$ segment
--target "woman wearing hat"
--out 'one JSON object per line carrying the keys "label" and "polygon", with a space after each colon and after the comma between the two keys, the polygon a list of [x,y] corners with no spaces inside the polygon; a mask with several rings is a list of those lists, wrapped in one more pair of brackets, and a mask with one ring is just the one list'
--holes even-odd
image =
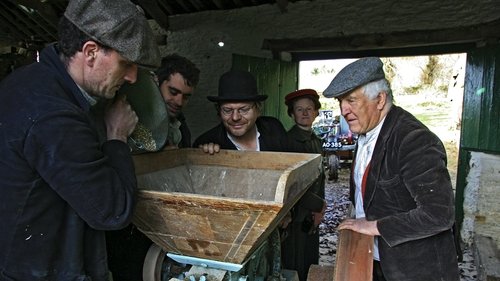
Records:
{"label": "woman wearing hat", "polygon": [[[284,268],[296,270],[301,281],[306,281],[308,271],[311,264],[317,264],[319,260],[319,234],[316,227],[321,223],[326,205],[324,199],[324,191],[325,177],[323,172],[318,179],[293,209],[292,220],[288,227],[288,235],[282,245],[282,255]],[[313,133],[312,128],[312,123],[318,115],[321,105],[319,101],[319,96],[315,90],[309,89],[303,89],[292,92],[285,97],[285,103],[288,107],[288,115],[293,118],[295,124],[287,133],[291,146],[296,152],[313,153],[322,153],[322,140]]]}

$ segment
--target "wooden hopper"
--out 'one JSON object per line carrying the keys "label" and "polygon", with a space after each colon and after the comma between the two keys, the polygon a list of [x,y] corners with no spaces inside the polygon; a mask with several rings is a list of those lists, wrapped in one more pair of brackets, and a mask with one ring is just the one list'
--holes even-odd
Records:
{"label": "wooden hopper", "polygon": [[138,202],[133,220],[136,226],[153,241],[169,252],[199,258],[239,264],[243,264],[250,255],[270,234],[318,176],[320,172],[321,158],[319,154],[268,152],[250,152],[223,150],[215,155],[204,154],[200,149],[179,149],[153,153],[134,155],[139,191]]}

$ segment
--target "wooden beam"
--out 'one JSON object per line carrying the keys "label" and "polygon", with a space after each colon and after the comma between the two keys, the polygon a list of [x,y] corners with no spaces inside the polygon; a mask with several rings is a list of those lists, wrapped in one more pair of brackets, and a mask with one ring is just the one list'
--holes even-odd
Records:
{"label": "wooden beam", "polygon": [[177,5],[181,6],[183,11],[186,13],[188,13],[193,12],[190,6],[187,5],[187,3],[191,4],[190,3],[188,0],[187,2],[184,0],[175,0],[172,2],[176,2]]}
{"label": "wooden beam", "polygon": [[164,13],[163,13],[158,4],[157,0],[139,0],[139,4],[144,10],[147,13],[165,30],[168,30],[169,26],[168,15]]}
{"label": "wooden beam", "polygon": [[404,48],[449,44],[461,44],[469,42],[477,42],[494,40],[498,41],[500,37],[500,19],[495,20],[487,23],[477,25],[434,30],[420,30],[386,33],[362,34],[347,36],[320,38],[272,39],[264,40],[262,48],[277,52],[330,52],[355,51],[379,49]]}
{"label": "wooden beam", "polygon": [[337,255],[335,265],[335,281],[372,281],[373,259],[373,245],[374,241],[373,236],[364,235],[350,230],[339,230],[339,241],[337,249]]}
{"label": "wooden beam", "polygon": [[26,27],[27,25],[25,21],[21,20],[24,24],[20,24],[18,20],[20,18],[22,19],[22,17],[16,16],[15,17],[11,14],[8,13],[9,9],[4,5],[7,5],[3,2],[0,2],[0,6],[2,6],[0,9],[0,13],[1,17],[0,18],[3,19],[5,26],[12,30],[16,30],[15,33],[19,33],[24,35],[22,35],[18,36],[22,38],[33,35],[32,34],[32,32],[28,29]]}
{"label": "wooden beam", "polygon": [[158,3],[159,6],[165,10],[167,11],[166,16],[171,15],[172,15],[176,14],[174,8],[166,1],[162,1]]}
{"label": "wooden beam", "polygon": [[217,8],[218,9],[222,10],[226,8],[226,7],[223,2],[224,1],[218,0],[213,0],[214,3]]}
{"label": "wooden beam", "polygon": [[[33,29],[34,33],[33,38],[38,37],[44,41],[48,41],[48,42],[56,40],[58,37],[58,33],[57,28],[59,19],[56,15],[54,10],[50,6],[44,5],[34,5],[35,8],[28,8],[34,10],[32,11],[26,10],[26,8],[22,8],[18,5],[16,5],[18,8],[16,14],[16,18],[26,18],[30,20],[30,23],[27,25],[29,29]],[[28,3],[32,1],[30,1],[22,1]],[[11,12],[14,13],[14,10]]]}
{"label": "wooden beam", "polygon": [[276,0],[276,4],[277,4],[281,12],[281,13],[285,13],[287,11],[288,1],[289,0]]}
{"label": "wooden beam", "polygon": [[59,17],[56,12],[48,2],[44,2],[39,0],[11,0],[9,1],[17,5],[22,5],[37,11],[38,13],[52,23],[56,23],[56,27]]}

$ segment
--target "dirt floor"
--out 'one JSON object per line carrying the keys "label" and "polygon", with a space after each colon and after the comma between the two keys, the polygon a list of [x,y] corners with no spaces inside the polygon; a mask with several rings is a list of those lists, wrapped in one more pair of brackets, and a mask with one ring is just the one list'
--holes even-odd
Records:
{"label": "dirt floor", "polygon": [[[336,182],[330,181],[326,183],[325,190],[325,195],[328,207],[326,211],[324,220],[320,226],[320,265],[334,265],[335,263],[337,249],[338,235],[336,228],[338,225],[346,216],[349,204],[348,195],[348,190],[350,170],[349,168],[342,168],[339,174],[339,180]],[[460,281],[477,281],[477,273],[471,249],[467,248],[463,248],[463,261],[459,263],[461,277]]]}

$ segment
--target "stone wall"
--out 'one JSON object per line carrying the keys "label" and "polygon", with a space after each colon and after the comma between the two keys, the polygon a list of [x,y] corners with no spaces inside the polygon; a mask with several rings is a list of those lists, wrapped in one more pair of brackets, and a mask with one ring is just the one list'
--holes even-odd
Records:
{"label": "stone wall", "polygon": [[[458,1],[438,0],[414,1],[404,0],[394,1],[378,0],[369,2],[363,1],[346,1],[316,0],[290,3],[283,14],[276,5],[265,5],[235,10],[213,11],[169,17],[170,28],[167,32],[156,26],[156,31],[167,35],[167,46],[162,48],[163,54],[176,52],[189,58],[198,65],[201,71],[200,83],[185,112],[194,138],[219,121],[212,106],[206,99],[206,95],[215,95],[219,76],[231,67],[233,53],[259,57],[272,58],[271,51],[262,49],[263,39],[285,39],[334,37],[378,33],[441,29],[480,24],[499,19],[500,7],[496,1],[486,0],[468,0]],[[221,40],[226,44],[222,48],[216,44]]]}
{"label": "stone wall", "polygon": [[[217,87],[219,76],[232,66],[232,53],[259,57],[272,58],[271,51],[262,49],[263,39],[293,39],[322,38],[396,32],[415,31],[467,27],[498,20],[500,13],[500,6],[497,1],[487,0],[463,0],[459,1],[437,0],[414,1],[406,0],[391,1],[383,0],[368,1],[324,0],[290,2],[283,14],[275,4],[227,11],[213,11],[169,17],[170,28],[166,31],[151,22],[156,32],[167,36],[167,45],[161,47],[161,54],[178,53],[191,59],[201,70],[200,82],[185,112],[194,139],[200,134],[218,123],[218,119],[213,106],[205,97],[217,94]],[[500,203],[500,156],[473,152],[470,164],[471,171],[467,179],[468,184],[465,190],[464,215],[463,228],[460,233],[465,242],[471,244],[475,234],[493,238],[500,249]],[[225,42],[223,47],[217,46],[220,41]]]}
{"label": "stone wall", "polygon": [[464,219],[461,234],[463,240],[467,243],[472,243],[475,235],[479,235],[492,238],[499,249],[500,247],[500,238],[498,234],[500,231],[500,155],[496,155],[477,152],[471,152],[470,171],[467,177],[467,185],[465,189],[464,200]]}

